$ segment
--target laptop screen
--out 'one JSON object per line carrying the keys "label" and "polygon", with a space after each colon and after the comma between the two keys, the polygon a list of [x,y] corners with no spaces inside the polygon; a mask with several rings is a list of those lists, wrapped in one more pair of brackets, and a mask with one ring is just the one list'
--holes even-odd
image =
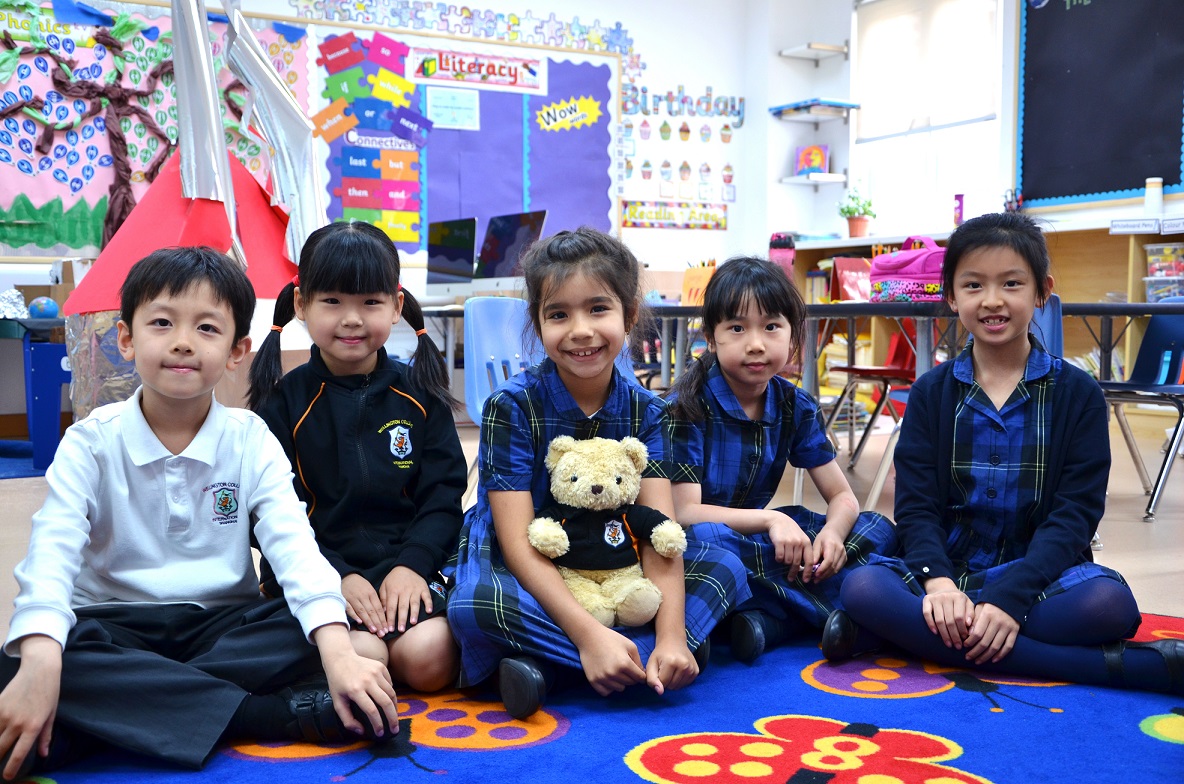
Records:
{"label": "laptop screen", "polygon": [[521,276],[520,260],[524,251],[541,237],[546,216],[546,210],[534,212],[495,216],[490,219],[479,254],[474,278],[501,278]]}
{"label": "laptop screen", "polygon": [[476,240],[476,218],[462,219],[428,223],[427,260],[427,284],[466,283],[472,280],[474,272]]}

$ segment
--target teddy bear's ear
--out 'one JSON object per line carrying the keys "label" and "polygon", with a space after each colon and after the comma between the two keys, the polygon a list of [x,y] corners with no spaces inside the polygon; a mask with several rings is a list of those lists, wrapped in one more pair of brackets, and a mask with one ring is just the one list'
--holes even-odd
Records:
{"label": "teddy bear's ear", "polygon": [[576,445],[577,441],[572,436],[559,436],[551,441],[545,460],[545,467],[549,472],[554,471],[556,466],[561,458]]}
{"label": "teddy bear's ear", "polygon": [[644,443],[637,439],[632,437],[627,437],[621,440],[625,453],[634,464],[639,472],[643,470],[647,462],[648,452]]}

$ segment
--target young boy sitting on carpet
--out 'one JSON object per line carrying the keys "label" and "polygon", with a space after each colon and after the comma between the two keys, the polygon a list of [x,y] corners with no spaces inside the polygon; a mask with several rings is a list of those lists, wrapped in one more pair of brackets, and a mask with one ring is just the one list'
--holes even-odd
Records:
{"label": "young boy sitting on carpet", "polygon": [[[199,769],[221,739],[337,741],[398,730],[394,690],[384,665],[353,653],[338,574],[321,555],[293,486],[289,462],[265,423],[251,412],[220,406],[211,393],[221,377],[247,357],[255,298],[250,282],[236,262],[209,248],[175,248],[154,252],[133,266],[122,288],[118,346],[123,358],[133,360],[143,384],[128,401],[101,407],[68,430],[46,475],[49,495],[34,519],[27,557],[14,570],[20,588],[0,664],[0,759],[4,779],[59,766],[100,742]],[[251,553],[252,538],[272,565],[287,599],[261,599]]]}

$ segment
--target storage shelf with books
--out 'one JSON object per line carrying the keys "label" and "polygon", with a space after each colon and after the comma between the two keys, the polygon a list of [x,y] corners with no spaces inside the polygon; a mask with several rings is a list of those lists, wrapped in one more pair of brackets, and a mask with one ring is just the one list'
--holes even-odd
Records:
{"label": "storage shelf with books", "polygon": [[[1051,261],[1051,272],[1055,281],[1054,289],[1063,302],[1101,302],[1124,296],[1131,302],[1146,301],[1146,288],[1143,280],[1147,269],[1145,245],[1164,241],[1162,236],[1153,234],[1111,235],[1108,221],[1059,220],[1042,215],[1033,215],[1044,230]],[[795,250],[794,279],[800,290],[808,291],[807,276],[821,260],[841,256],[872,257],[872,246],[899,246],[906,236],[872,236],[861,238],[840,238],[797,241]],[[1064,350],[1067,357],[1088,356],[1097,345],[1088,327],[1081,318],[1065,318],[1064,323]],[[1145,329],[1146,318],[1136,318],[1118,341],[1122,357],[1135,357]],[[888,339],[892,330],[876,323],[872,330],[873,362],[882,362],[886,356]],[[944,245],[950,231],[920,232]],[[1115,323],[1115,335],[1120,335],[1121,323]]]}

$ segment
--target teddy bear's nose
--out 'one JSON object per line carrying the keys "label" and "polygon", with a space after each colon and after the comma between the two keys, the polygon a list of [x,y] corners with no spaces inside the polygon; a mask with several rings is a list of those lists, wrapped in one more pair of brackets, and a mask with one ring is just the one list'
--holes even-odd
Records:
{"label": "teddy bear's nose", "polygon": [[602,493],[604,489],[602,485],[594,485],[590,487],[591,494],[598,495]]}

